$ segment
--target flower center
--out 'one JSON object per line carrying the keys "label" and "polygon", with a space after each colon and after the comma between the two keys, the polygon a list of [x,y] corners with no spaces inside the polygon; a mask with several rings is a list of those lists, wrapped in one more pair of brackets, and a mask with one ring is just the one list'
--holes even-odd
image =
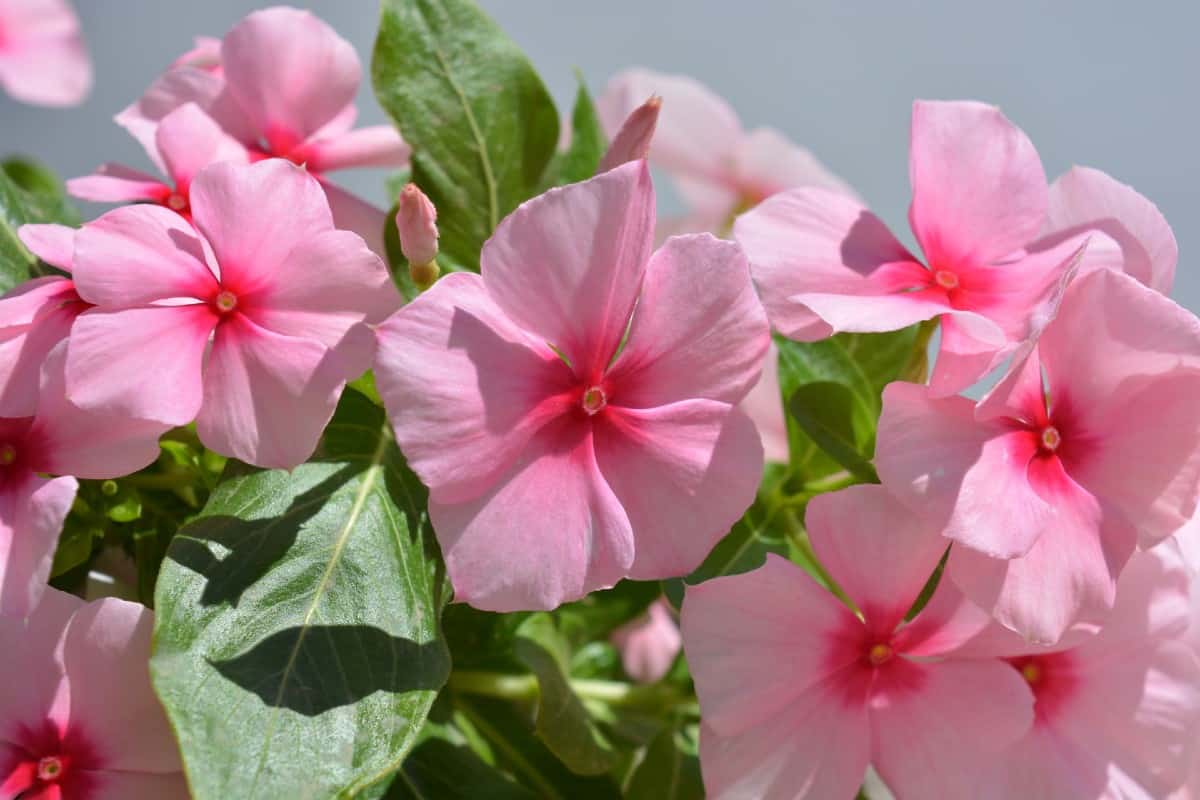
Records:
{"label": "flower center", "polygon": [[881,642],[873,645],[868,651],[867,658],[870,663],[875,666],[879,666],[890,660],[894,655],[894,650],[889,644]]}
{"label": "flower center", "polygon": [[64,767],[62,759],[58,756],[49,756],[40,759],[37,764],[37,775],[38,779],[44,782],[53,782],[59,779],[63,773]]}
{"label": "flower center", "polygon": [[1043,449],[1050,452],[1056,451],[1060,446],[1062,442],[1062,438],[1060,432],[1053,425],[1045,427],[1041,432],[1040,437],[1040,444]]}
{"label": "flower center", "polygon": [[1024,679],[1031,685],[1035,685],[1042,679],[1042,668],[1035,662],[1031,661],[1022,666],[1020,671]]}
{"label": "flower center", "polygon": [[237,307],[238,299],[236,295],[228,290],[224,290],[217,294],[214,303],[217,309],[222,313],[227,313],[231,312]]}
{"label": "flower center", "polygon": [[594,415],[604,409],[607,403],[606,393],[601,386],[594,386],[585,390],[582,395],[580,403],[584,411],[590,416]]}
{"label": "flower center", "polygon": [[166,199],[165,204],[171,209],[177,212],[183,212],[188,206],[188,201],[180,194],[176,192],[172,192]]}
{"label": "flower center", "polygon": [[7,443],[0,445],[0,466],[8,466],[16,462],[17,453],[16,448],[12,445]]}
{"label": "flower center", "polygon": [[959,284],[959,278],[954,272],[947,270],[937,270],[934,274],[934,280],[942,289],[951,290],[958,288]]}

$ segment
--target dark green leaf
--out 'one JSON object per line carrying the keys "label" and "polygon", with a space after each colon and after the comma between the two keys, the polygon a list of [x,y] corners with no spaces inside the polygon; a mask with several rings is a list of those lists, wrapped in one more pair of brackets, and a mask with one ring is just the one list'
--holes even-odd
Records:
{"label": "dark green leaf", "polygon": [[693,585],[715,577],[744,573],[762,566],[769,551],[784,555],[788,553],[786,526],[795,522],[788,518],[787,510],[777,508],[771,509],[760,499],[754,503],[734,526],[730,533],[722,539],[698,568],[686,578],[686,582]]}
{"label": "dark green leaf", "polygon": [[801,385],[790,397],[787,407],[790,416],[821,449],[861,481],[878,483],[878,478],[868,456],[862,452],[864,445],[873,438],[875,416],[868,417],[845,384],[823,381],[818,381]]}
{"label": "dark green leaf", "polygon": [[441,252],[467,268],[478,269],[480,248],[502,218],[536,192],[558,142],[559,117],[549,93],[523,53],[472,0],[383,0],[380,30],[375,45],[372,67],[373,85],[382,107],[390,114],[413,149],[412,177],[438,208]]}
{"label": "dark green leaf", "polygon": [[625,794],[626,800],[701,800],[705,797],[697,753],[684,738],[682,733],[667,727],[651,742],[642,759],[632,774],[626,788]]}
{"label": "dark green leaf", "polygon": [[556,165],[557,184],[572,183],[588,179],[595,174],[607,146],[607,141],[590,94],[581,75],[578,78],[578,87],[572,115],[572,133],[569,147],[561,156]]}
{"label": "dark green leaf", "polygon": [[313,461],[291,471],[255,469],[232,463],[201,515],[182,529],[171,543],[157,588],[156,650],[151,666],[155,687],[178,734],[191,787],[196,798],[351,797],[375,791],[401,766],[450,667],[438,620],[448,591],[425,509],[425,492],[391,440],[382,410],[356,392],[347,391]]}

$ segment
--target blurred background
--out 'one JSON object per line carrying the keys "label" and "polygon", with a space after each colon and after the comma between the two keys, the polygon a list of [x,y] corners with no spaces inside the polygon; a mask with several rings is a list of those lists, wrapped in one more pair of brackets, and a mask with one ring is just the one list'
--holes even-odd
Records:
{"label": "blurred background", "polygon": [[[907,231],[909,106],[914,98],[984,100],[998,105],[1031,136],[1052,179],[1073,164],[1095,166],[1132,185],[1158,204],[1174,229],[1182,251],[1174,296],[1193,311],[1200,311],[1200,266],[1191,266],[1193,248],[1200,248],[1200,89],[1200,51],[1193,40],[1200,21],[1200,4],[1013,0],[995,5],[942,0],[895,3],[847,3],[839,1],[731,3],[726,0],[482,0],[482,4],[529,55],[565,111],[569,111],[577,68],[597,95],[611,75],[630,64],[693,75],[730,101],[747,127],[772,124],[809,149],[856,188],[896,232]],[[161,0],[75,0],[96,68],[96,87],[82,107],[60,111],[20,105],[0,95],[0,153],[35,156],[65,177],[84,175],[105,160],[151,169],[141,149],[110,120],[201,34],[220,36],[246,12],[266,4],[242,0],[206,0],[202,3]],[[294,2],[314,10],[354,44],[367,64],[378,19],[375,0]],[[386,203],[380,174],[347,172],[336,180],[382,206]],[[360,91],[360,120],[364,125],[384,120],[366,79]]]}

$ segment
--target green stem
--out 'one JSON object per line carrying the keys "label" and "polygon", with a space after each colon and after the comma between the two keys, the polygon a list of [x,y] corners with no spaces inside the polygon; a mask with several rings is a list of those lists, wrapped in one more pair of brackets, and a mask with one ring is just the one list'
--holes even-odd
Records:
{"label": "green stem", "polygon": [[[660,684],[639,685],[615,681],[587,679],[570,679],[569,684],[574,693],[582,699],[620,706],[668,708],[695,703],[691,697],[683,695],[671,686]],[[450,689],[460,692],[510,700],[530,700],[537,696],[539,689],[537,678],[532,675],[516,675],[477,671],[453,671],[447,684]]]}

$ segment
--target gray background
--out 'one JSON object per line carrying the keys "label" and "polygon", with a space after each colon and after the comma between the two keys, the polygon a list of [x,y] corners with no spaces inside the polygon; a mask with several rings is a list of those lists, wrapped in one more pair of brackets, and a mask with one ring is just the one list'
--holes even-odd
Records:
{"label": "gray background", "polygon": [[[1175,296],[1194,311],[1200,309],[1200,269],[1190,266],[1192,248],[1200,246],[1193,224],[1200,212],[1200,92],[1200,52],[1195,43],[1200,5],[1191,3],[1059,2],[1012,0],[1003,3],[823,1],[800,3],[711,0],[484,0],[483,5],[530,55],[564,109],[573,91],[573,70],[578,67],[597,93],[611,74],[631,64],[694,75],[731,101],[748,127],[771,124],[807,146],[855,187],[896,231],[906,231],[908,116],[912,98],[976,98],[1000,105],[1032,137],[1051,177],[1077,163],[1101,168],[1155,200],[1174,227],[1182,251]],[[150,169],[142,151],[109,118],[133,99],[199,32],[219,36],[257,3],[240,0],[76,0],[96,66],[97,85],[85,105],[64,112],[19,105],[0,95],[0,153],[21,152],[43,160],[64,176],[82,175],[108,159]],[[375,0],[305,2],[351,41],[367,63],[377,21]],[[379,174],[345,172],[338,180],[381,204],[385,202]],[[360,96],[361,120],[369,124],[384,120],[365,80]]]}

